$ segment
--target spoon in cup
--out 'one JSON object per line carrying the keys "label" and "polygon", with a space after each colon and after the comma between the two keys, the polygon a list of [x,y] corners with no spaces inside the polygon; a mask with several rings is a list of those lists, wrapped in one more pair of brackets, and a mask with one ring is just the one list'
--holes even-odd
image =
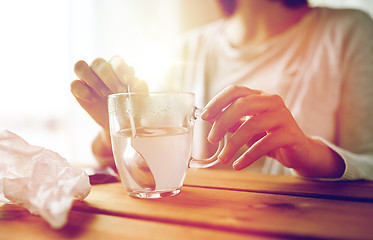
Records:
{"label": "spoon in cup", "polygon": [[[154,177],[146,161],[142,155],[132,146],[132,138],[133,138],[136,137],[136,129],[135,122],[133,114],[132,100],[130,94],[126,100],[127,102],[127,108],[128,106],[127,112],[129,115],[131,129],[132,133],[132,137],[128,137],[126,147],[124,153],[124,163],[129,173],[133,179],[140,187],[154,191],[156,186],[155,182]],[[130,93],[129,87],[127,84],[127,92]]]}

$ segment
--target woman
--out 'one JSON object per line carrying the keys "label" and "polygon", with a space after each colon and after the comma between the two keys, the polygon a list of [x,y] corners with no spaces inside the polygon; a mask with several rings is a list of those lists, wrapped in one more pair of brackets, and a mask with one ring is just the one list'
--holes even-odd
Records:
{"label": "woman", "polygon": [[[236,158],[232,166],[238,170],[245,168],[257,161],[262,171],[272,173],[290,173],[289,168],[294,173],[304,177],[312,178],[342,180],[349,179],[373,179],[373,102],[371,98],[373,86],[373,69],[369,66],[373,59],[373,25],[371,19],[361,12],[350,10],[337,10],[322,8],[311,9],[304,1],[239,0],[235,1],[219,1],[226,14],[226,18],[189,32],[174,62],[180,64],[173,66],[168,86],[174,90],[195,91],[199,105],[213,99],[206,105],[202,118],[213,124],[207,140],[213,143],[218,141],[228,132],[233,132],[219,158],[224,163]],[[96,59],[90,67],[84,62],[78,62],[75,68],[77,74],[81,79],[72,83],[72,91],[80,103],[104,129],[100,136],[93,142],[93,152],[99,156],[111,156],[110,141],[108,137],[107,116],[101,117],[101,113],[106,106],[100,99],[109,93],[123,91],[123,82],[130,82],[132,89],[146,90],[146,84],[133,78],[133,73],[118,56],[106,63],[103,59]],[[119,76],[128,76],[124,80]]]}

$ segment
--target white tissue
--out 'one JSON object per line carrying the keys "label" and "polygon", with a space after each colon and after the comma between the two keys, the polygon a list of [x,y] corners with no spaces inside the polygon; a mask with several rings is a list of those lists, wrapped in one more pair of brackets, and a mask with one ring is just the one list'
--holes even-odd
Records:
{"label": "white tissue", "polygon": [[45,219],[53,228],[61,228],[66,224],[69,211],[75,198],[82,200],[89,194],[91,187],[87,174],[81,169],[72,167],[67,161],[58,154],[50,150],[41,147],[29,145],[25,140],[15,134],[8,131],[4,131],[0,133],[0,202],[20,205],[28,209],[30,213],[39,215]]}

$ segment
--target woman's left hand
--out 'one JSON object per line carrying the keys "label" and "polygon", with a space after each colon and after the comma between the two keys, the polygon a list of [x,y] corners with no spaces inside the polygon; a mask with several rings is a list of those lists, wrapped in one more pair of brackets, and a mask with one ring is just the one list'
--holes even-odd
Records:
{"label": "woman's left hand", "polygon": [[[249,147],[247,151],[238,158],[233,164],[234,169],[239,170],[247,167],[261,157],[265,155],[272,157],[286,167],[293,168],[299,173],[304,176],[313,176],[322,177],[325,175],[329,176],[330,172],[318,171],[324,166],[319,166],[320,153],[323,159],[330,157],[332,162],[337,159],[341,163],[340,157],[325,145],[306,136],[299,127],[292,115],[280,96],[276,95],[267,94],[263,92],[240,86],[229,86],[221,92],[206,105],[202,114],[202,119],[214,123],[207,139],[213,143],[219,142],[224,136],[229,131],[233,133],[219,156],[219,160],[224,163],[229,162],[240,148],[245,145]],[[342,174],[339,172],[332,177],[337,177]]]}

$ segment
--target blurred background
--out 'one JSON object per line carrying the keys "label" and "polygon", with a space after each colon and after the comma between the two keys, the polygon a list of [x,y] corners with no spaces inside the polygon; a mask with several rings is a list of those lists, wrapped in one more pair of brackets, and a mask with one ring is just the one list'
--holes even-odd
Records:
{"label": "blurred background", "polygon": [[[100,129],[81,108],[70,92],[70,82],[76,78],[73,70],[75,62],[82,59],[90,64],[95,57],[109,58],[118,54],[136,69],[136,75],[150,84],[150,90],[156,90],[161,75],[167,61],[167,47],[174,42],[176,37],[183,32],[221,17],[221,13],[213,0],[63,0],[0,0],[0,131],[5,129],[15,133],[33,145],[42,146],[57,152],[71,163],[92,165],[96,163],[91,152],[91,141]],[[373,16],[373,0],[310,0],[310,4],[316,6],[327,6],[337,8],[356,8],[365,11]]]}

